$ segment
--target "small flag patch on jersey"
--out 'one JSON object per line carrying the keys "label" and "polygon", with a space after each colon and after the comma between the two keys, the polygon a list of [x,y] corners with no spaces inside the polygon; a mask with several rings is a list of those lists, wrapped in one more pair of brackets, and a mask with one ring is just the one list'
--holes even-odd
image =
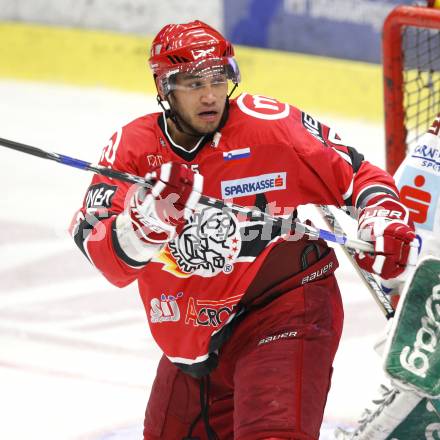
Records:
{"label": "small flag patch on jersey", "polygon": [[247,148],[243,148],[239,149],[231,150],[227,152],[223,152],[223,156],[224,160],[232,160],[245,158],[250,156],[250,149],[248,146]]}

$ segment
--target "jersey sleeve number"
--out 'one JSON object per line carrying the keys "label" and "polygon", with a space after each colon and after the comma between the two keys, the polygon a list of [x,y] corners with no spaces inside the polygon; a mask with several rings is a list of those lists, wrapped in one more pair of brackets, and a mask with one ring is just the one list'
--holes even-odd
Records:
{"label": "jersey sleeve number", "polygon": [[100,162],[106,161],[109,165],[113,165],[116,157],[116,153],[119,146],[122,135],[122,128],[120,128],[112,137],[104,148],[101,157]]}

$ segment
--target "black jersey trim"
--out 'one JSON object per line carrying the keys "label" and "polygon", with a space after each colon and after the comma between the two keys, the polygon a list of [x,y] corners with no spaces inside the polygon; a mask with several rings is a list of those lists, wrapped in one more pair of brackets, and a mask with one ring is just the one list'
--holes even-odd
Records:
{"label": "black jersey trim", "polygon": [[131,267],[137,268],[145,266],[148,262],[148,260],[144,262],[140,262],[132,259],[125,253],[121,247],[117,236],[116,225],[116,217],[112,224],[111,228],[112,234],[112,242],[114,250],[117,256],[125,263]]}
{"label": "black jersey trim", "polygon": [[[199,145],[195,150],[190,152],[186,151],[182,148],[176,148],[175,143],[168,134],[165,126],[167,117],[170,117],[170,110],[166,110],[166,112],[159,115],[157,121],[160,128],[163,134],[167,140],[172,151],[177,155],[186,161],[191,162],[196,157],[198,153],[204,146],[213,141],[214,133],[207,134],[202,140]],[[226,123],[229,117],[229,99],[227,99],[224,111],[219,125],[216,132],[220,131],[221,129]]]}
{"label": "black jersey trim", "polygon": [[215,353],[210,353],[208,357],[205,361],[188,365],[183,363],[173,362],[174,365],[187,374],[197,379],[207,375],[213,371],[217,367],[218,363],[218,355]]}
{"label": "black jersey trim", "polygon": [[91,262],[84,245],[86,240],[92,232],[95,225],[100,221],[104,219],[108,218],[112,215],[111,211],[101,215],[97,214],[86,213],[83,220],[80,221],[76,229],[73,234],[73,238],[75,243],[87,259]]}
{"label": "black jersey trim", "polygon": [[246,315],[246,309],[241,305],[237,305],[236,313],[233,319],[212,336],[209,345],[209,350],[208,357],[205,361],[190,364],[186,364],[177,362],[172,363],[187,374],[195,378],[199,378],[212,372],[218,366],[218,353],[220,349],[232,335],[234,330],[239,323],[243,320]]}
{"label": "black jersey trim", "polygon": [[167,140],[170,147],[173,152],[187,162],[191,162],[196,156],[201,149],[208,143],[212,141],[213,135],[207,135],[196,149],[190,152],[179,148],[175,148],[175,143],[168,134],[165,125],[165,118],[167,117],[167,113],[158,115],[158,124],[163,134]]}
{"label": "black jersey trim", "polygon": [[390,189],[384,186],[379,185],[375,185],[368,188],[361,192],[356,202],[356,208],[363,209],[368,203],[371,198],[377,195],[386,194],[390,196],[394,199],[399,199],[396,193]]}
{"label": "black jersey trim", "polygon": [[346,147],[348,151],[348,153],[351,159],[354,172],[355,173],[357,173],[361,165],[364,160],[364,156],[358,152],[355,148],[351,147]]}

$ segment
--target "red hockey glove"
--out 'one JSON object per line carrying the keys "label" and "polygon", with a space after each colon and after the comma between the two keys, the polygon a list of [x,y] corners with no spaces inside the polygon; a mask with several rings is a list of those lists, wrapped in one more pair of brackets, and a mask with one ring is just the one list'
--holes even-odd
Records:
{"label": "red hockey glove", "polygon": [[360,267],[385,279],[395,278],[403,273],[408,266],[416,266],[418,251],[418,242],[415,235],[414,228],[407,209],[402,203],[385,195],[380,195],[373,198],[369,203],[360,213],[358,225],[358,237],[363,240],[373,242],[374,246],[374,254],[357,254],[355,258]]}
{"label": "red hockey glove", "polygon": [[163,165],[152,173],[145,175],[146,179],[152,181],[153,185],[151,189],[142,187],[138,188],[131,198],[128,206],[124,212],[118,216],[116,223],[118,240],[125,253],[134,260],[145,259],[150,255],[147,249],[156,251],[161,248],[163,244],[171,240],[181,232],[186,221],[193,212],[201,196],[203,188],[203,176],[195,173],[184,164],[170,162]]}

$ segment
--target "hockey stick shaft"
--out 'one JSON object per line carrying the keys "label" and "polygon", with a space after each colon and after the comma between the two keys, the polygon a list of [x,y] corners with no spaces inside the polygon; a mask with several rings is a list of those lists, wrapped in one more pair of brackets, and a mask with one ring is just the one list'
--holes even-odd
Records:
{"label": "hockey stick shaft", "polygon": [[[377,304],[387,319],[389,319],[393,317],[395,313],[394,309],[388,298],[377,281],[372,274],[360,268],[354,258],[355,252],[352,248],[342,247],[350,262],[368,289]],[[329,228],[337,234],[343,234],[343,230],[342,227],[328,206],[324,205],[320,205],[319,208]]]}
{"label": "hockey stick shaft", "polygon": [[[199,202],[201,204],[208,207],[213,207],[222,210],[229,210],[236,214],[243,214],[249,216],[254,220],[260,220],[280,227],[287,232],[294,230],[296,234],[304,234],[310,237],[316,238],[320,238],[328,242],[337,243],[348,248],[365,252],[372,252],[373,248],[371,244],[360,240],[354,240],[350,239],[344,234],[338,235],[328,231],[310,226],[291,219],[286,219],[274,217],[260,210],[245,207],[214,198],[202,195]],[[41,158],[51,160],[61,164],[88,171],[111,178],[140,185],[150,188],[152,183],[141,177],[84,161],[60,154],[43,150],[39,148],[3,138],[0,138],[0,146]],[[291,222],[286,226],[286,220]]]}

